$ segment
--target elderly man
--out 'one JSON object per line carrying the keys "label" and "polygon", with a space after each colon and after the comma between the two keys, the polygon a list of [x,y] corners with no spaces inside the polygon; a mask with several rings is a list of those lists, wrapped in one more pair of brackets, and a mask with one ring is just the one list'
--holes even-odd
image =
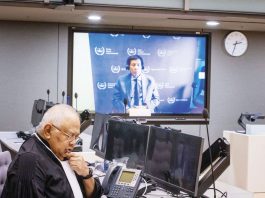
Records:
{"label": "elderly man", "polygon": [[12,162],[8,170],[7,180],[5,184],[1,198],[38,198],[42,197],[49,198],[65,198],[100,197],[102,193],[102,188],[98,180],[92,177],[92,171],[81,156],[72,152],[76,141],[80,133],[80,121],[79,114],[70,106],[62,104],[58,104],[49,109],[44,115],[42,120],[37,129],[37,133],[33,135],[30,139],[23,143],[18,154]]}

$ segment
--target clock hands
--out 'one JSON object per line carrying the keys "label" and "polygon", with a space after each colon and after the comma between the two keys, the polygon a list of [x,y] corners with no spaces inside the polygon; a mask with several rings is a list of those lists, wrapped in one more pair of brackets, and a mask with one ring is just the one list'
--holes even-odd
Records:
{"label": "clock hands", "polygon": [[234,45],[233,52],[232,50],[232,55],[233,55],[237,45],[243,43],[240,41],[241,42],[237,41],[232,45]]}

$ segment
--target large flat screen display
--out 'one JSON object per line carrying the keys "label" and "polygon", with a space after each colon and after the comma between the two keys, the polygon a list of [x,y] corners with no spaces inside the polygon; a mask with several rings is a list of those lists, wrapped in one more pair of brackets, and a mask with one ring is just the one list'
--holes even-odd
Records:
{"label": "large flat screen display", "polygon": [[169,130],[158,127],[151,126],[150,131],[145,167],[145,174],[155,180],[163,187],[169,190],[173,189],[185,192],[192,196],[197,197],[199,178],[200,171],[203,146],[203,138],[182,133],[173,130]]}
{"label": "large flat screen display", "polygon": [[[185,34],[181,33],[149,32],[145,31],[141,32],[101,31],[96,31],[92,29],[83,30],[73,29],[70,32],[71,37],[70,42],[70,50],[72,57],[69,66],[69,81],[68,90],[72,97],[72,103],[75,104],[75,93],[78,93],[78,110],[82,110],[87,109],[91,112],[97,112],[107,114],[120,114],[125,113],[128,108],[136,107],[140,106],[151,110],[152,116],[191,116],[198,117],[202,116],[203,109],[209,107],[209,55],[210,35],[193,33]],[[138,67],[137,75],[132,73],[134,68]]]}

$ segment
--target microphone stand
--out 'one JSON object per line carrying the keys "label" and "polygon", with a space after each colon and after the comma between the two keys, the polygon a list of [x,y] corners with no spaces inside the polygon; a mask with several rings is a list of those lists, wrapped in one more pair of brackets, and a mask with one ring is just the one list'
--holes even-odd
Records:
{"label": "microphone stand", "polygon": [[78,111],[77,106],[77,102],[78,94],[76,93],[75,92],[74,96],[76,100],[76,111]]}
{"label": "microphone stand", "polygon": [[210,162],[211,170],[213,185],[214,194],[214,198],[216,198],[216,192],[215,181],[213,167],[212,153],[210,141],[209,134],[208,125],[207,120],[209,116],[208,111],[209,110],[205,109],[203,111],[203,116],[206,122],[206,129],[208,142],[209,152]]}
{"label": "microphone stand", "polygon": [[62,104],[64,104],[64,100],[65,92],[64,90],[62,93]]}
{"label": "microphone stand", "polygon": [[49,97],[50,91],[51,90],[47,89],[48,101],[49,103]]}

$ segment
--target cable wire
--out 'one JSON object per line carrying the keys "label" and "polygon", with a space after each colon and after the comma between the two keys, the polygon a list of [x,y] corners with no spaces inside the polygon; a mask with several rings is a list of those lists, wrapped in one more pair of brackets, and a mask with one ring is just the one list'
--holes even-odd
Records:
{"label": "cable wire", "polygon": [[208,143],[209,151],[210,163],[212,178],[213,186],[214,194],[214,198],[216,198],[216,194],[215,181],[214,175],[213,164],[212,153],[210,141],[209,134],[207,119],[209,118],[209,114],[207,109],[205,109],[207,108],[203,109],[203,116],[206,122],[206,128]]}
{"label": "cable wire", "polygon": [[145,189],[142,195],[146,195],[145,194],[147,191],[147,185],[148,185],[146,180],[142,177],[143,182],[144,180],[145,185]]}

